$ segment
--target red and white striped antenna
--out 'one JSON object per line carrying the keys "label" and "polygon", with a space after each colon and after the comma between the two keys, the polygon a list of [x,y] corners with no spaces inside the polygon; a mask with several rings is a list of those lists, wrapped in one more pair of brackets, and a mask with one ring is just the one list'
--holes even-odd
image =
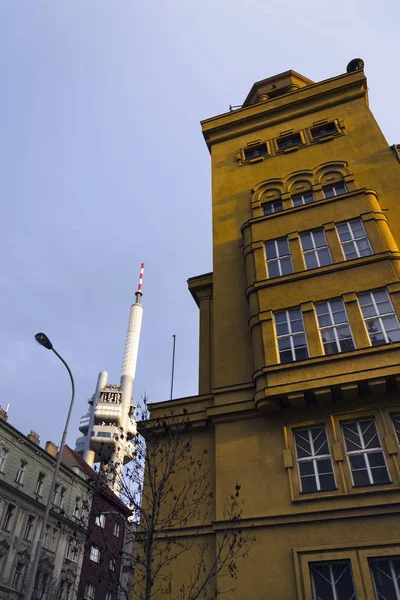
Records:
{"label": "red and white striped antenna", "polygon": [[137,290],[135,294],[136,298],[136,303],[140,303],[140,299],[143,293],[142,289],[143,287],[143,283],[144,271],[145,263],[141,263],[141,267],[139,277],[139,281]]}

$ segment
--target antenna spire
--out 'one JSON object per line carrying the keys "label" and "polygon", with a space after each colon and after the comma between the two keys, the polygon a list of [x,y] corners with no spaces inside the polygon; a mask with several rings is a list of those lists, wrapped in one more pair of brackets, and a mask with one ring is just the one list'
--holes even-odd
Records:
{"label": "antenna spire", "polygon": [[136,293],[135,292],[136,299],[136,303],[140,304],[141,297],[143,293],[142,291],[143,283],[144,271],[145,263],[141,263],[141,267],[139,277],[138,287]]}

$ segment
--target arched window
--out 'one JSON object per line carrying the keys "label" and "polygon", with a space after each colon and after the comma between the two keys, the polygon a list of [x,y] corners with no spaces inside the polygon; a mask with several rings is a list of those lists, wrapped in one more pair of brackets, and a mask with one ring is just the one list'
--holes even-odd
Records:
{"label": "arched window", "polygon": [[342,173],[335,171],[331,171],[326,173],[321,177],[320,181],[325,198],[331,198],[346,193],[348,190],[346,185],[344,181]]}
{"label": "arched window", "polygon": [[296,180],[290,187],[290,193],[292,200],[293,206],[296,207],[311,203],[315,201],[314,195],[311,182],[308,180]]}
{"label": "arched window", "polygon": [[264,191],[260,199],[262,211],[263,215],[267,215],[282,211],[283,209],[283,205],[281,197],[281,191],[277,188],[272,188]]}

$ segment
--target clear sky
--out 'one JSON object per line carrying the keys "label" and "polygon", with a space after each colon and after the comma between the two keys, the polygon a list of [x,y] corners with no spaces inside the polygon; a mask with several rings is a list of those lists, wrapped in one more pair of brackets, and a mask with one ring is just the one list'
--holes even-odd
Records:
{"label": "clear sky", "polygon": [[77,387],[76,403],[68,439],[72,445],[78,434],[78,420],[87,411],[87,398],[92,395],[99,370],[109,370],[111,383],[118,383],[130,303],[134,297],[140,263],[146,262],[143,303],[144,313],[135,395],[147,394],[151,402],[169,398],[172,335],[177,334],[175,398],[197,393],[198,310],[187,289],[186,278],[212,270],[210,176],[209,156],[198,122],[243,102],[253,82],[292,68],[316,82],[345,72],[347,63],[354,57],[363,57],[370,90],[370,105],[390,144],[400,141],[398,55],[398,28],[400,9],[399,1],[337,0],[333,3],[320,0],[141,0],[0,0],[0,149],[1,250],[0,283],[1,354],[0,405],[10,403],[9,422],[25,433],[34,428],[43,441],[60,439],[69,397],[68,375],[55,356],[38,346],[32,338],[37,331],[45,331],[74,371]]}

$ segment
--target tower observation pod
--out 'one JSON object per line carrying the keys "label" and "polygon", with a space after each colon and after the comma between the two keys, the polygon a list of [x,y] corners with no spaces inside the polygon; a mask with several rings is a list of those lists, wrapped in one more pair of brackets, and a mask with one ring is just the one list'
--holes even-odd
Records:
{"label": "tower observation pod", "polygon": [[135,294],[135,302],[131,305],[121,373],[120,383],[115,385],[108,384],[108,374],[105,370],[99,373],[95,393],[89,401],[89,411],[81,418],[79,428],[83,435],[76,440],[75,450],[82,455],[85,461],[92,467],[95,462],[100,462],[102,470],[107,471],[108,482],[113,491],[119,493],[122,467],[133,459],[135,450],[133,439],[137,432],[136,422],[134,417],[135,407],[132,403],[132,396],[138,353],[143,312],[143,308],[141,303],[144,267],[142,262],[140,271],[138,288]]}

